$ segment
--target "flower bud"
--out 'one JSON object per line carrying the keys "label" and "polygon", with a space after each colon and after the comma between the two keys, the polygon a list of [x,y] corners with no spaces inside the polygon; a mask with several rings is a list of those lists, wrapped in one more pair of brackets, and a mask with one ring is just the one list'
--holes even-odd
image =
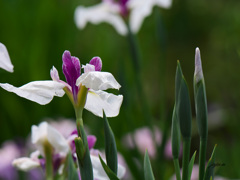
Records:
{"label": "flower bud", "polygon": [[208,125],[207,114],[208,116],[207,107],[207,102],[206,95],[205,84],[202,69],[200,54],[200,52],[199,48],[196,48],[195,63],[194,83],[194,93],[195,101],[196,117],[198,128],[199,134],[201,139],[207,139],[208,133]]}

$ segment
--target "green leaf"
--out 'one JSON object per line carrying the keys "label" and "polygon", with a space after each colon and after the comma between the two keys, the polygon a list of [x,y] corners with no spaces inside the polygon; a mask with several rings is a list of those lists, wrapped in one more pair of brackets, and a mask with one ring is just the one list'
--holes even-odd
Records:
{"label": "green leaf", "polygon": [[208,162],[206,170],[204,177],[204,180],[210,180],[212,177],[212,180],[214,179],[214,175],[215,161],[215,154],[216,154],[215,152],[217,145],[215,145],[211,156]]}
{"label": "green leaf", "polygon": [[188,171],[189,175],[188,176],[188,180],[191,180],[191,176],[194,163],[196,154],[196,151],[195,151],[190,161],[188,169],[190,169]]}
{"label": "green leaf", "polygon": [[199,134],[202,139],[207,139],[208,133],[208,117],[207,104],[206,93],[204,79],[202,79],[196,84],[194,81],[194,91],[195,101],[196,117],[198,128]]}
{"label": "green leaf", "polygon": [[184,78],[181,82],[179,96],[176,102],[177,102],[176,105],[177,116],[179,120],[181,133],[183,137],[188,139],[191,138],[192,119],[192,115],[190,99],[188,87],[186,82]]}
{"label": "green leaf", "polygon": [[75,166],[75,164],[73,160],[72,155],[70,152],[67,157],[67,161],[68,161],[67,163],[68,177],[69,180],[79,180],[77,169]]}
{"label": "green leaf", "polygon": [[117,174],[118,167],[117,150],[115,139],[113,132],[108,122],[108,120],[104,112],[103,111],[104,118],[103,116],[104,121],[104,125],[105,143],[105,151],[107,164],[110,169],[116,174]]}
{"label": "green leaf", "polygon": [[172,147],[172,151],[173,159],[178,159],[179,156],[180,146],[181,137],[180,132],[179,122],[177,116],[175,106],[174,107],[172,118],[172,127],[171,131]]}
{"label": "green leaf", "polygon": [[101,162],[103,168],[110,180],[120,180],[117,176],[106,164],[102,159],[100,155],[99,154],[99,158]]}
{"label": "green leaf", "polygon": [[178,61],[176,74],[175,83],[175,94],[176,98],[175,100],[176,112],[178,120],[179,120],[181,133],[183,137],[183,138],[190,139],[191,137],[191,130],[192,116],[191,105],[190,100],[188,87],[181,70],[180,62]]}
{"label": "green leaf", "polygon": [[[93,180],[93,172],[92,165],[90,157],[89,149],[88,146],[87,137],[82,124],[80,127],[81,137],[83,144],[81,145],[81,142],[77,143],[75,143],[76,147],[76,151],[79,164],[80,171],[81,177],[82,180]],[[81,151],[84,149],[84,152]],[[85,147],[81,147],[82,145]],[[77,139],[78,138],[74,139],[77,140]],[[81,146],[79,146],[80,144]],[[83,158],[82,156],[83,154]]]}
{"label": "green leaf", "polygon": [[147,150],[146,149],[144,160],[144,172],[145,180],[155,180],[152,170],[151,164],[149,158]]}
{"label": "green leaf", "polygon": [[176,101],[178,98],[180,87],[183,75],[182,73],[181,66],[179,61],[177,61],[177,66],[175,80],[175,97]]}

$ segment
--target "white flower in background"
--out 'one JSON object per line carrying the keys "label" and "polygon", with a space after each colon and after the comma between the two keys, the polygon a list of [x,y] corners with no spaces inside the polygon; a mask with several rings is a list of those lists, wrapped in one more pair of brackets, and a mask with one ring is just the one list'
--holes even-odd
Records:
{"label": "white flower in background", "polygon": [[[109,180],[109,179],[103,168],[101,164],[101,162],[98,156],[100,154],[102,158],[103,156],[102,157],[101,153],[97,150],[92,149],[90,152],[90,156],[93,168],[94,179],[99,180]],[[118,171],[117,176],[119,179],[123,178],[123,175],[124,177],[126,171],[125,167],[121,166],[123,165],[118,164]],[[106,164],[106,160],[103,158],[103,160]]]}
{"label": "white flower in background", "polygon": [[101,3],[91,7],[87,7],[79,6],[75,11],[75,22],[77,26],[79,29],[83,29],[89,21],[90,22],[94,24],[98,24],[104,22],[111,24],[116,30],[119,34],[124,35],[128,34],[127,33],[127,29],[126,25],[124,21],[119,14],[119,10],[118,6],[111,2],[108,2],[104,1]]}
{"label": "white flower in background", "polygon": [[84,67],[85,71],[81,76],[81,71],[80,62],[78,58],[72,56],[68,50],[63,53],[63,72],[65,76],[67,82],[60,80],[57,69],[53,67],[50,73],[53,80],[45,81],[34,81],[20,87],[15,87],[10,84],[6,83],[0,83],[0,86],[7,91],[15,93],[19,96],[43,105],[48,104],[52,100],[54,96],[62,97],[66,92],[72,101],[73,105],[78,105],[79,101],[79,93],[83,84],[88,90],[87,99],[85,104],[85,108],[90,111],[94,114],[98,116],[103,117],[103,109],[107,117],[113,117],[118,115],[122,103],[123,97],[122,95],[116,95],[102,91],[110,88],[117,89],[121,87],[115,79],[111,73],[105,72],[100,72],[102,67],[102,62],[99,57],[95,57]]}
{"label": "white flower in background", "polygon": [[33,125],[32,128],[31,133],[32,131],[31,137],[32,143],[36,145],[37,149],[40,151],[41,155],[45,156],[44,153],[44,147],[46,142],[50,144],[53,148],[54,149],[54,153],[58,153],[64,156],[66,156],[70,149],[67,141],[63,136],[63,135],[59,133],[56,129],[51,126],[46,122],[42,122],[37,126]]}
{"label": "white flower in background", "polygon": [[7,70],[5,71],[13,72],[13,66],[10,59],[6,46],[0,42],[0,68]]}
{"label": "white flower in background", "polygon": [[166,8],[170,8],[171,4],[172,4],[172,0],[129,0],[128,4],[127,5],[131,12],[129,19],[130,25],[130,27],[133,33],[137,33],[139,30],[145,18],[151,14],[152,10],[155,5],[161,7]]}
{"label": "white flower in background", "polygon": [[[44,150],[44,146],[46,146],[46,144],[51,146],[53,151],[53,165],[55,165],[54,161],[56,161],[60,159],[65,158],[67,154],[70,150],[70,147],[67,140],[54,128],[51,126],[46,122],[43,122],[37,126],[33,125],[32,128],[31,137],[32,143],[36,145],[37,151],[33,152],[30,156],[31,157],[25,157],[19,158],[14,160],[12,164],[19,169],[24,171],[28,171],[35,168],[39,167],[45,163],[45,158],[44,160],[45,155]],[[58,164],[53,168],[57,170],[59,168],[59,164]],[[40,154],[43,158],[39,158]]]}
{"label": "white flower in background", "polygon": [[130,30],[134,33],[138,32],[145,18],[150,15],[154,6],[157,6],[165,8],[169,8],[172,4],[172,0],[117,0],[119,1],[111,0],[102,0],[102,2],[96,5],[88,7],[78,6],[75,11],[75,15],[74,19],[76,24],[79,29],[83,29],[88,22],[95,24],[100,24],[98,23],[106,22],[112,25],[120,35],[127,35],[128,31],[127,26],[124,20],[129,14],[129,22]]}

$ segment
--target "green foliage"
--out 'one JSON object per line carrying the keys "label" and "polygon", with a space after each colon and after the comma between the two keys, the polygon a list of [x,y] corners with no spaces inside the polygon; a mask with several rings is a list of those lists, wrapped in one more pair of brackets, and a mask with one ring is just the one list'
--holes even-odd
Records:
{"label": "green foliage", "polygon": [[104,118],[104,125],[105,143],[105,147],[106,159],[108,167],[116,174],[117,174],[118,168],[117,149],[115,139],[113,132],[108,122],[108,120],[105,114],[106,113],[102,113],[104,114],[103,120]]}
{"label": "green foliage", "polygon": [[68,179],[71,180],[79,180],[77,169],[75,166],[75,164],[73,160],[72,154],[70,152],[67,157],[67,165]]}
{"label": "green foliage", "polygon": [[155,177],[154,177],[151,165],[148,154],[148,152],[146,149],[144,160],[144,172],[145,180],[155,180]]}
{"label": "green foliage", "polygon": [[189,164],[188,171],[188,180],[191,180],[192,171],[195,159],[196,155],[196,151],[195,150],[194,154],[193,154]]}
{"label": "green foliage", "polygon": [[209,160],[207,165],[206,170],[204,177],[204,180],[208,180],[212,179],[212,180],[214,179],[214,175],[215,161],[215,154],[217,145],[215,145],[211,156]]}
{"label": "green foliage", "polygon": [[179,121],[177,117],[176,112],[175,105],[174,108],[172,118],[172,127],[171,132],[172,151],[173,159],[178,159],[180,150],[181,136],[180,132]]}
{"label": "green foliage", "polygon": [[110,180],[119,180],[119,179],[115,173],[110,169],[102,159],[100,155],[99,154],[99,158],[101,162],[102,166],[104,169]]}
{"label": "green foliage", "polygon": [[204,79],[203,79],[196,83],[194,79],[194,89],[195,101],[196,115],[196,119],[197,121],[199,134],[201,139],[207,139],[208,133],[208,115],[207,106],[206,93]]}
{"label": "green foliage", "polygon": [[176,97],[176,111],[177,117],[179,120],[181,133],[184,139],[190,139],[191,137],[192,122],[191,105],[190,100],[188,87],[181,70],[180,62],[178,60],[176,75],[175,83],[176,85],[175,91]]}
{"label": "green foliage", "polygon": [[[83,144],[79,143],[75,143],[76,147],[76,151],[78,160],[79,163],[78,163],[80,171],[81,177],[82,180],[93,180],[93,172],[92,165],[90,157],[90,154],[88,146],[87,137],[84,129],[83,126],[80,126],[81,137],[82,139]],[[85,150],[84,151],[84,152],[81,151]]]}

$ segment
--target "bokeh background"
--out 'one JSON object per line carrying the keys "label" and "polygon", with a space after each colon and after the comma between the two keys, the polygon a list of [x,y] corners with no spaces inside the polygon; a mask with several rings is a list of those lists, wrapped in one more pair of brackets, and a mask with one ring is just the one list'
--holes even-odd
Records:
{"label": "bokeh background", "polygon": [[[195,117],[193,97],[193,82],[195,48],[200,47],[206,86],[209,111],[209,136],[207,157],[209,158],[214,145],[218,143],[217,152],[217,162],[226,164],[216,168],[216,174],[233,179],[240,178],[239,164],[240,160],[240,129],[240,77],[239,73],[240,61],[240,2],[235,0],[214,0],[210,1],[204,0],[174,0],[171,9],[162,9],[156,6],[150,17],[146,18],[136,38],[141,54],[141,81],[145,97],[140,97],[135,74],[128,37],[120,36],[111,25],[104,23],[97,25],[88,24],[84,30],[78,30],[73,20],[75,8],[79,5],[92,5],[100,2],[100,0],[43,0],[39,1],[27,0],[0,0],[0,40],[8,49],[14,68],[14,73],[9,73],[0,69],[0,82],[7,82],[16,86],[20,86],[33,80],[50,80],[50,70],[53,65],[58,69],[61,79],[65,80],[61,70],[62,62],[61,58],[64,50],[70,50],[73,55],[79,57],[82,64],[86,64],[94,56],[100,56],[103,62],[103,71],[111,72],[122,86],[120,93],[124,95],[124,102],[118,117],[108,119],[115,134],[118,148],[127,160],[132,171],[132,179],[137,179],[142,172],[129,158],[133,157],[142,163],[143,156],[135,150],[129,150],[124,146],[123,139],[125,135],[150,124],[143,118],[146,111],[142,109],[142,102],[146,103],[151,115],[151,123],[166,134],[166,139],[170,137],[171,116],[174,103],[174,84],[177,59],[181,62],[183,72],[188,83],[192,102],[193,117]],[[0,144],[10,139],[18,140],[26,138],[30,134],[31,125],[40,123],[44,118],[58,119],[63,118],[74,119],[74,110],[66,95],[62,98],[55,98],[50,104],[42,106],[0,89]],[[172,159],[159,155],[151,159],[156,179],[168,179],[174,172]],[[103,120],[86,111],[84,111],[84,121],[91,134],[97,135],[98,140],[95,148],[104,148]],[[195,127],[193,130],[192,153],[198,149],[199,138]],[[161,145],[157,150],[161,154]],[[118,91],[110,91],[118,95]]]}

